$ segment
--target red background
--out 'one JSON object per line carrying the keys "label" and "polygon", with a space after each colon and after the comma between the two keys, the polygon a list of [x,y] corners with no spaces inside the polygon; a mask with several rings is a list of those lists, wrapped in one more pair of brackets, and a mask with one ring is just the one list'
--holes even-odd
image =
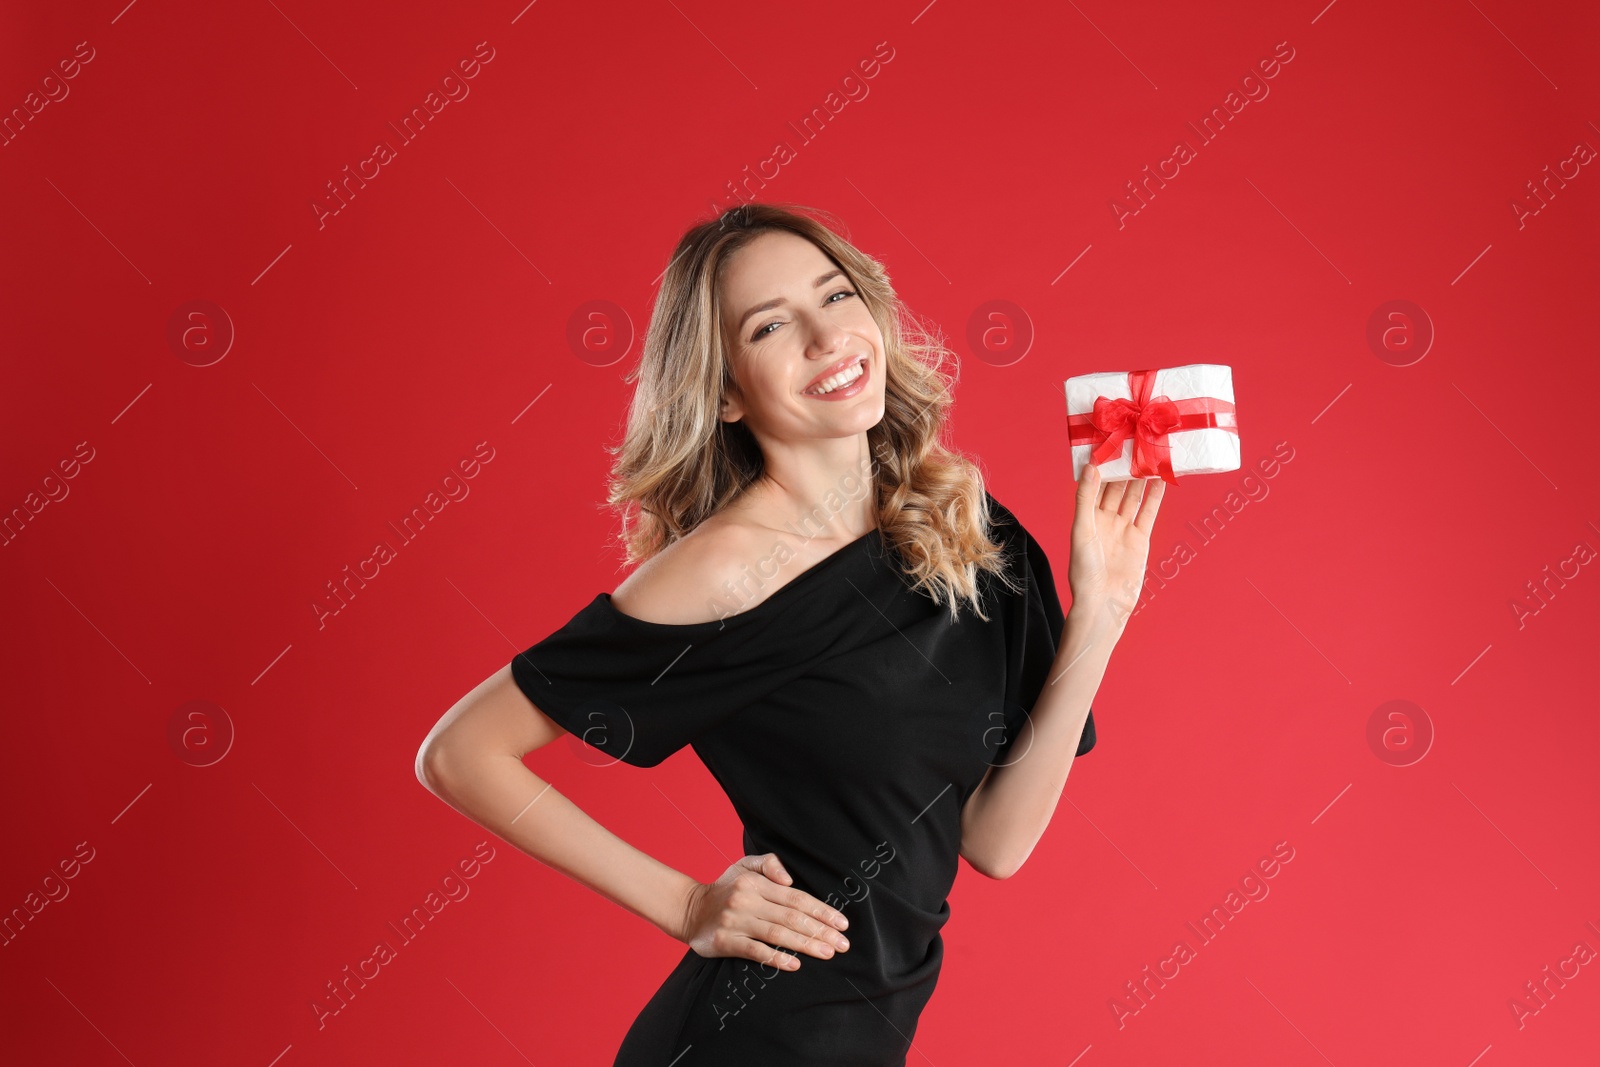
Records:
{"label": "red background", "polygon": [[[656,282],[682,229],[736,202],[727,185],[786,141],[796,154],[756,195],[831,209],[963,358],[952,435],[1066,572],[1073,495],[1060,382],[1072,374],[1211,361],[1234,367],[1245,466],[1293,450],[1212,542],[1188,528],[1242,487],[1245,471],[1186,479],[1166,497],[1151,562],[1194,551],[1131,623],[1095,702],[1100,746],[1077,764],[1049,833],[1015,879],[958,878],[942,979],[916,1033],[910,1063],[1560,1064],[1590,1062],[1600,1041],[1600,966],[1590,962],[1520,1025],[1508,1002],[1582,943],[1600,952],[1596,695],[1600,597],[1600,537],[1592,309],[1600,179],[1587,164],[1521,225],[1513,201],[1581,144],[1599,147],[1594,6],[1476,2],[1192,5],[646,4],[110,4],[10,6],[0,105],[9,114],[84,40],[95,56],[0,149],[7,331],[0,508],[71,490],[6,532],[0,574],[7,619],[7,838],[0,910],[68,892],[10,931],[0,961],[9,1063],[602,1063],[684,947],[501,841],[455,901],[320,1028],[313,1003],[488,838],[417,784],[412,759],[429,726],[465,691],[623,578],[602,486]],[[565,741],[529,756],[529,765],[625,839],[706,881],[740,854],[732,808],[688,749],[655,770],[589,766]],[[1280,841],[1295,855],[1218,938],[1121,1026],[1110,1003]],[[312,202],[483,41],[494,51],[468,88],[320,229]],[[494,455],[414,543],[322,625],[312,605],[484,441]],[[1391,699],[1417,704],[1435,736],[1421,761],[1395,767],[1367,742],[1368,719]],[[1421,360],[1366,341],[1374,309],[1399,298],[1420,306],[1437,335]],[[1024,358],[972,350],[968,322],[997,298],[1018,304],[1034,334]],[[1282,42],[1295,54],[1210,145],[1188,131]],[[1182,137],[1198,155],[1120,227],[1111,201]],[[894,53],[811,142],[791,129],[883,43]],[[617,363],[567,341],[574,312],[595,299],[626,310],[607,338]],[[176,347],[168,327],[189,300],[218,304],[236,335],[220,361],[216,314]],[[191,700],[217,705],[177,742],[171,728]],[[1525,587],[1568,560],[1568,580],[1535,602]],[[82,841],[94,858],[51,881]],[[93,458],[53,480],[83,441]]]}

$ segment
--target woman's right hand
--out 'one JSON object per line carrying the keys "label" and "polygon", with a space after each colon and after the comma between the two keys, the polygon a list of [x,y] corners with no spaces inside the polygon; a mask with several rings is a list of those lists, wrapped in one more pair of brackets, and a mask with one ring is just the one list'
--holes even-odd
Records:
{"label": "woman's right hand", "polygon": [[824,959],[848,948],[848,940],[839,932],[849,925],[844,915],[806,892],[792,887],[793,880],[774,853],[744,856],[713,883],[697,885],[687,900],[683,940],[702,957],[743,957],[787,971],[799,968],[799,958],[780,949],[790,949]]}

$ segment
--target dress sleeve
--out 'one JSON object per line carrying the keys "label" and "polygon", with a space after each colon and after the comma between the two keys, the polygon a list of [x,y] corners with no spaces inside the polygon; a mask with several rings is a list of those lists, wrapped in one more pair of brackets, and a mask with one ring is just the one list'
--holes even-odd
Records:
{"label": "dress sleeve", "polygon": [[741,709],[769,694],[781,681],[781,663],[774,662],[773,642],[739,618],[684,625],[653,623],[622,614],[611,603],[609,594],[602,593],[563,626],[511,660],[511,677],[540,712],[596,749],[632,766],[653,767]]}
{"label": "dress sleeve", "polygon": [[[1030,712],[1048,680],[1064,630],[1065,619],[1048,558],[1044,550],[1008,509],[990,497],[992,511],[1000,528],[997,532],[1006,541],[1014,575],[1026,586],[1022,594],[1011,597],[1006,623],[1008,658],[1006,702],[1008,713],[1020,716],[1015,728],[1007,731],[1008,742],[1019,736],[1022,726],[1021,715]],[[1085,723],[1075,755],[1080,757],[1093,748],[1097,739],[1092,707]],[[995,762],[1004,764],[1006,757],[1003,753]]]}

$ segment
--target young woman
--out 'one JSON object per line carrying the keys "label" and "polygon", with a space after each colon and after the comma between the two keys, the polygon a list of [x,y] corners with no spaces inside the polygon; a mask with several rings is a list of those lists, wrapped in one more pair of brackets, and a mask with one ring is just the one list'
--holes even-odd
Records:
{"label": "young woman", "polygon": [[[941,348],[904,311],[882,266],[803,210],[751,203],[689,230],[670,261],[647,333],[625,438],[614,466],[610,501],[622,511],[627,560],[643,565],[462,698],[433,728],[418,754],[418,778],[446,802],[514,845],[655,924],[688,949],[626,1033],[616,1067],[901,1066],[942,966],[942,928],[959,856],[989,878],[1009,878],[1029,855],[1051,819],[1074,759],[1095,744],[1091,702],[1140,591],[1162,481],[1106,483],[1091,464],[1078,485],[1070,557],[1071,610],[1063,613],[1045,552],[985,488],[977,466],[939,441],[951,399]],[[566,731],[618,761],[649,768],[689,744],[723,787],[744,824],[743,857],[709,884],[672,869],[615,837],[525,767],[520,758]]]}

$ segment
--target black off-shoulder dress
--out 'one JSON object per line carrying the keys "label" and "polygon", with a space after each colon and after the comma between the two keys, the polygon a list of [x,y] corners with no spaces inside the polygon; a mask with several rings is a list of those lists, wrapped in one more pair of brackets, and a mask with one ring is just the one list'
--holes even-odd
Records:
{"label": "black off-shoulder dress", "polygon": [[[912,592],[892,548],[876,529],[795,575],[774,561],[750,579],[777,588],[745,611],[697,624],[658,624],[623,615],[603,592],[561,628],[513,659],[512,676],[536,707],[601,753],[634,766],[651,767],[689,744],[724,789],[744,825],[742,854],[776,853],[798,887],[848,915],[850,949],[825,960],[797,953],[801,967],[789,972],[732,957],[706,958],[689,949],[628,1029],[614,1067],[709,1067],[715,1065],[901,1067],[940,971],[947,898],[958,868],[961,807],[990,767],[1026,758],[1025,716],[1046,683],[1065,619],[1047,557],[1014,516],[991,496],[992,536],[1005,544],[1010,567],[1026,588],[1019,595],[981,571],[988,623],[963,608],[958,623],[926,594]],[[1081,756],[1096,743],[1092,713],[1076,750]]]}

